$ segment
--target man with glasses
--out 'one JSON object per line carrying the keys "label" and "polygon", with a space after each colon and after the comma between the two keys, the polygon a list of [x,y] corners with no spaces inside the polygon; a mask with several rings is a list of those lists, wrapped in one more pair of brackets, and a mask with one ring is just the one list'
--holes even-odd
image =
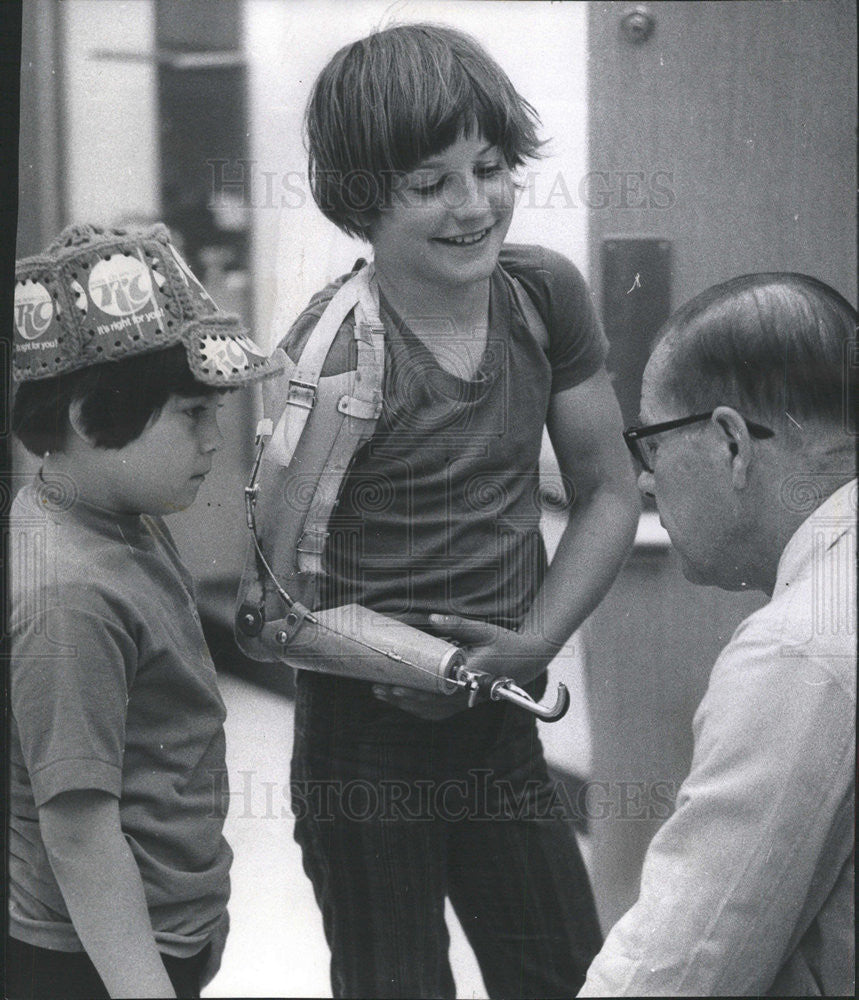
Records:
{"label": "man with glasses", "polygon": [[855,782],[856,530],[855,428],[850,422],[859,367],[855,309],[821,281],[795,274],[760,274],[737,278],[701,293],[667,321],[643,375],[641,425],[627,429],[624,437],[640,465],[639,489],[653,498],[689,581],[730,590],[759,589],[771,602],[743,622],[717,660],[694,720],[695,749],[690,774],[679,790],[675,812],[656,835],[645,858],[638,901],[612,929],[579,996],[715,995],[852,995],[854,990],[853,833]]}

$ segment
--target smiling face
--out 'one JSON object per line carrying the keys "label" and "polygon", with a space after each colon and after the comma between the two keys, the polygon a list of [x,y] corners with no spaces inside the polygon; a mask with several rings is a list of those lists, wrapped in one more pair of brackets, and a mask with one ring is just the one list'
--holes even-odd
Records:
{"label": "smiling face", "polygon": [[451,146],[428,158],[399,181],[387,207],[381,212],[370,233],[377,269],[393,283],[418,282],[444,290],[476,283],[489,277],[494,269],[511,220],[514,202],[514,189],[510,170],[501,152],[478,135],[461,135]]}
{"label": "smiling face", "polygon": [[183,510],[193,503],[206,475],[211,470],[213,455],[223,442],[217,421],[217,412],[223,402],[221,393],[187,397],[172,394],[158,414],[135,440],[120,448],[100,448],[78,439],[76,450],[83,460],[74,466],[81,471],[80,493],[85,500],[117,513],[163,515]]}

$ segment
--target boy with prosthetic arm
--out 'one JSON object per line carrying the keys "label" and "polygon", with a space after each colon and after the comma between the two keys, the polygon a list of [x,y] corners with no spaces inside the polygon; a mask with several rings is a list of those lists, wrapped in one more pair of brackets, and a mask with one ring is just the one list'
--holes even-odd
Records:
{"label": "boy with prosthetic arm", "polygon": [[[306,114],[312,193],[333,224],[373,245],[374,263],[320,290],[283,341],[293,370],[270,392],[270,457],[294,469],[309,431],[295,441],[299,414],[323,407],[323,382],[342,379],[347,387],[333,403],[373,426],[348,461],[330,513],[284,543],[301,505],[300,492],[261,486],[258,508],[264,559],[283,557],[284,591],[321,616],[353,605],[464,643],[468,668],[510,677],[534,698],[546,690],[545,668],[609,588],[632,542],[638,509],[630,463],[623,449],[619,410],[604,368],[607,346],[584,281],[567,258],[541,247],[504,245],[514,206],[513,170],[538,153],[537,116],[475,40],[444,26],[407,23],[360,40],[336,53],[315,83]],[[455,997],[443,912],[448,895],[475,952],[490,997],[560,997],[575,994],[601,938],[587,875],[567,820],[545,814],[552,792],[533,716],[500,701],[468,707],[466,694],[366,677],[328,662],[320,642],[316,670],[298,670],[292,776],[297,787],[348,788],[355,784],[410,790],[398,815],[355,816],[343,800],[325,817],[298,808],[295,833],[324,918],[334,996]],[[250,655],[289,658],[305,629],[253,551],[240,594],[236,636]],[[562,472],[575,488],[569,523],[549,568],[539,528],[538,463],[544,425],[549,429]],[[455,815],[441,806],[427,816],[412,799],[423,788],[469,787],[478,775],[488,775],[487,799]],[[359,294],[338,320],[318,378],[303,378],[307,347],[347,287]],[[383,368],[377,400],[366,393],[362,348]],[[522,798],[522,813],[508,816],[499,797],[503,786]]]}

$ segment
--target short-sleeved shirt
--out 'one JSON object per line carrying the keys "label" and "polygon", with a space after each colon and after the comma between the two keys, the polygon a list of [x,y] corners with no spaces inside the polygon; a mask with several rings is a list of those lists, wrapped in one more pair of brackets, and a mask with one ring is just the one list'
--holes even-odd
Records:
{"label": "short-sleeved shirt", "polygon": [[[574,387],[598,372],[608,349],[587,287],[574,265],[561,255],[540,247],[505,245],[490,280],[489,319],[486,347],[474,377],[465,381],[445,370],[383,298],[381,312],[386,331],[386,362],[383,412],[373,436],[356,455],[330,522],[324,564],[326,572],[323,605],[332,606],[355,602],[398,618],[448,612],[514,626],[528,608],[543,577],[547,557],[540,532],[541,505],[538,463],[551,393]],[[284,347],[294,360],[342,278],[316,296],[294,325]],[[353,367],[351,317],[340,330],[322,373],[327,376]],[[521,294],[528,295],[548,331],[548,345],[540,343],[523,310]]]}
{"label": "short-sleeved shirt", "polygon": [[32,945],[63,951],[82,950],[39,835],[38,808],[63,791],[100,790],[118,798],[121,828],[139,868],[157,944],[162,951],[185,957],[203,947],[224,915],[229,892],[230,850],[222,835],[228,797],[225,765],[224,706],[195,605],[193,585],[163,522],[157,518],[115,515],[75,500],[73,481],[63,478],[26,486],[14,500],[11,523],[12,607],[9,929],[13,936]]}

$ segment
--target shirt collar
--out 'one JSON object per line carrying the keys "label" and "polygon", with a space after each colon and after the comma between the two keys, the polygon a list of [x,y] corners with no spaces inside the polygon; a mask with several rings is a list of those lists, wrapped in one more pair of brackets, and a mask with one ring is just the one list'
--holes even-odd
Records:
{"label": "shirt collar", "polygon": [[[844,534],[855,529],[859,496],[859,486],[855,478],[836,491],[812,511],[790,539],[779,560],[775,590],[773,596],[809,571],[815,549],[813,539],[822,533],[827,550],[835,545]],[[801,502],[802,494],[798,492],[797,497]],[[810,483],[811,490],[815,484]]]}

